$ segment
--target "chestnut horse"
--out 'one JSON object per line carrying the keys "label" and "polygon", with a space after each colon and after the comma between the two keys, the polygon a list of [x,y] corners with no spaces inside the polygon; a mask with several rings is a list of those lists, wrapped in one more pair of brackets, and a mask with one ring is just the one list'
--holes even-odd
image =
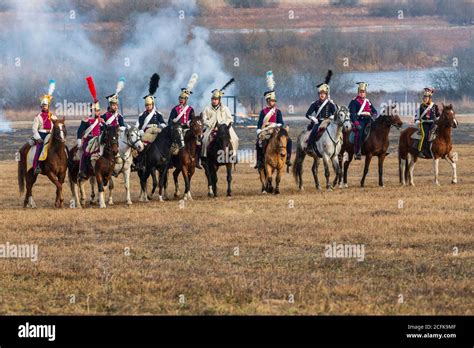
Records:
{"label": "chestnut horse", "polygon": [[[378,157],[379,186],[384,187],[383,174],[383,165],[389,145],[389,133],[392,126],[400,129],[403,123],[398,115],[394,113],[395,106],[392,106],[391,111],[384,113],[371,123],[371,127],[369,136],[362,145],[362,154],[365,155],[365,162],[363,175],[360,183],[363,188],[373,155]],[[344,131],[343,136],[343,146],[339,155],[339,160],[340,166],[344,162],[343,169],[343,182],[339,179],[340,187],[348,187],[347,180],[348,169],[354,155],[354,144],[350,142],[349,137],[350,133]],[[348,160],[343,162],[344,151],[348,153]]]}
{"label": "chestnut horse", "polygon": [[[69,170],[69,179],[72,193],[75,199],[75,205],[78,209],[85,205],[85,193],[84,186],[86,180],[90,180],[92,189],[91,200],[91,204],[94,203],[94,177],[98,185],[99,193],[99,202],[100,208],[106,208],[104,189],[111,177],[115,166],[115,158],[118,153],[118,126],[105,126],[100,136],[100,146],[103,147],[102,154],[96,161],[94,167],[90,166],[87,166],[86,178],[78,178],[79,166],[79,161],[74,159],[79,147],[75,146],[69,151],[69,160],[68,164]],[[78,185],[80,189],[80,201],[79,199],[77,189]]]}
{"label": "chestnut horse", "polygon": [[175,198],[179,198],[179,191],[178,176],[181,171],[185,183],[184,200],[192,199],[190,188],[192,177],[195,171],[196,163],[196,152],[197,144],[201,139],[203,132],[203,123],[202,114],[198,117],[194,117],[189,124],[190,129],[186,133],[184,137],[184,142],[185,146],[181,148],[176,156],[171,156],[172,163],[175,168],[173,175],[175,186],[175,192],[174,194]]}
{"label": "chestnut horse", "polygon": [[[439,171],[439,159],[443,158],[449,163],[452,169],[452,183],[456,185],[457,181],[456,162],[455,164],[456,155],[451,153],[452,148],[451,131],[452,128],[457,128],[458,123],[456,119],[452,104],[445,106],[443,103],[443,109],[441,115],[433,126],[436,137],[431,143],[430,150],[433,161],[434,177],[434,184],[439,185],[438,177]],[[414,167],[418,157],[418,149],[414,147],[420,141],[410,138],[418,129],[414,127],[410,127],[400,133],[399,148],[399,176],[401,185],[405,185],[408,179],[410,185],[414,186],[413,173],[414,175]]]}
{"label": "chestnut horse", "polygon": [[[281,172],[286,163],[287,153],[287,144],[289,136],[287,130],[282,127],[275,127],[263,150],[264,152],[264,157],[263,166],[259,169],[260,179],[262,186],[262,194],[271,193],[278,194],[280,193],[279,186],[281,178]],[[276,171],[276,185],[273,189],[272,182],[273,172]]]}
{"label": "chestnut horse", "polygon": [[[56,185],[56,193],[55,208],[62,208],[64,199],[63,200],[62,186],[65,179],[67,168],[67,155],[65,143],[66,139],[66,132],[65,121],[64,118],[60,120],[52,120],[53,125],[50,136],[48,153],[46,159],[38,163],[41,170],[41,174],[45,175]],[[20,150],[20,159],[18,163],[18,180],[20,195],[24,190],[26,181],[26,193],[24,201],[24,208],[28,207],[35,208],[37,207],[32,195],[32,188],[37,179],[38,174],[36,174],[34,168],[27,170],[27,155],[31,146],[28,142]]]}

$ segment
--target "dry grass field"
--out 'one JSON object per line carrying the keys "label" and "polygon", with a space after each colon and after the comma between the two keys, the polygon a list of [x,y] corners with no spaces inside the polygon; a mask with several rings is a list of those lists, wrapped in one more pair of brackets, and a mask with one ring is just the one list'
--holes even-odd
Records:
{"label": "dry grass field", "polygon": [[[16,163],[11,160],[0,161],[1,211],[0,244],[38,244],[39,256],[36,262],[26,259],[0,259],[0,314],[278,314],[474,314],[473,267],[474,148],[469,145],[459,145],[454,148],[459,154],[458,169],[459,185],[450,185],[450,168],[446,162],[440,163],[441,187],[432,186],[431,161],[419,160],[416,169],[415,187],[399,187],[397,156],[395,151],[386,160],[386,188],[377,187],[375,161],[371,167],[366,189],[358,187],[362,167],[360,162],[352,163],[348,189],[337,189],[333,192],[317,192],[313,185],[308,161],[305,168],[305,192],[298,192],[291,176],[286,173],[281,183],[282,192],[279,196],[259,194],[260,184],[255,171],[246,164],[239,164],[234,174],[233,197],[207,198],[203,171],[198,171],[193,181],[193,201],[186,201],[183,209],[175,198],[165,202],[137,203],[139,184],[134,173],[132,187],[134,204],[127,208],[121,178],[116,179],[115,205],[104,210],[96,208],[53,210],[54,191],[51,183],[42,175],[33,191],[39,209],[23,209],[16,182]],[[363,244],[366,251],[363,262],[352,258],[325,258],[325,245],[334,243]],[[225,173],[220,171],[220,195],[225,192]],[[66,203],[71,197],[68,185],[65,189]]]}

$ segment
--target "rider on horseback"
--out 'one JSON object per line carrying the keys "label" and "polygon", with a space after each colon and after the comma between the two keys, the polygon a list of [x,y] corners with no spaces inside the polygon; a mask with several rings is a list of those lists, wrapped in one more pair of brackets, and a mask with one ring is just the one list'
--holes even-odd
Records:
{"label": "rider on horseback", "polygon": [[[166,124],[161,113],[158,112],[155,107],[155,99],[154,95],[159,86],[160,76],[156,73],[151,76],[149,87],[149,94],[144,97],[145,103],[145,110],[139,117],[135,125],[139,130],[143,141],[146,147],[150,142],[144,139],[145,135],[153,133],[155,129],[162,128],[166,127]],[[135,159],[135,165],[133,170],[141,170],[143,166],[142,160],[144,151],[140,151]]]}
{"label": "rider on horseback", "polygon": [[[325,78],[325,82],[316,86],[318,89],[319,99],[311,104],[305,116],[311,121],[307,128],[310,132],[309,136],[305,142],[304,150],[306,150],[308,146],[314,144],[315,140],[319,127],[323,120],[330,119],[334,119],[334,115],[336,111],[336,106],[334,102],[330,99],[329,94],[330,88],[328,84],[330,81],[333,72],[329,70]],[[315,116],[311,115],[316,112]]]}
{"label": "rider on horseback", "polygon": [[[169,117],[168,124],[176,124],[181,127],[180,136],[180,147],[184,147],[184,136],[185,132],[189,129],[189,124],[191,120],[195,118],[195,114],[194,110],[191,106],[187,104],[189,97],[192,93],[192,89],[197,81],[198,76],[197,74],[193,74],[190,79],[186,88],[181,88],[181,92],[179,98],[179,104],[173,107]],[[199,160],[198,161],[197,159],[196,164],[196,168],[203,169],[199,164]],[[199,159],[199,149],[196,155],[198,159]]]}
{"label": "rider on horseback", "polygon": [[[272,71],[267,71],[267,85],[270,90],[264,93],[264,97],[267,103],[267,107],[263,108],[260,113],[257,128],[257,139],[256,143],[257,163],[254,169],[260,169],[263,164],[264,156],[263,152],[264,142],[266,139],[265,130],[276,127],[285,127],[281,110],[276,107],[276,94],[274,89],[275,85]],[[288,137],[287,148],[287,156],[286,165],[291,167],[291,154],[292,142],[290,137]]]}
{"label": "rider on horseback", "polygon": [[[212,92],[211,101],[211,105],[207,105],[203,111],[203,122],[206,128],[205,132],[204,132],[202,141],[201,158],[206,161],[207,153],[207,148],[211,141],[211,135],[216,130],[219,125],[224,124],[229,125],[233,123],[233,117],[228,107],[221,104],[221,98],[224,94],[224,89],[234,82],[233,78],[220,89],[214,89]],[[234,157],[237,153],[239,139],[232,125],[229,129],[232,152],[233,153],[228,155]]]}
{"label": "rider on horseback", "polygon": [[352,122],[354,126],[355,138],[354,145],[355,157],[356,161],[361,159],[361,152],[365,129],[372,119],[376,119],[378,117],[378,113],[372,104],[366,96],[367,88],[369,83],[363,82],[357,82],[358,88],[358,96],[353,99],[352,100],[349,105],[350,117]]}
{"label": "rider on horseback", "polygon": [[118,111],[118,104],[119,100],[118,97],[118,93],[122,90],[124,86],[125,80],[124,78],[120,78],[117,85],[116,92],[113,94],[106,97],[109,104],[108,111],[101,116],[107,126],[115,126],[119,125],[121,127],[127,127],[122,116]]}
{"label": "rider on horseback", "polygon": [[432,96],[434,92],[434,88],[426,87],[423,94],[422,101],[417,113],[415,115],[415,124],[420,130],[421,134],[421,138],[418,145],[419,157],[427,157],[423,154],[428,150],[428,145],[431,132],[435,123],[440,116],[439,108],[432,100]]}
{"label": "rider on horseback", "polygon": [[29,144],[32,146],[36,144],[36,150],[33,162],[33,166],[35,174],[39,174],[41,171],[39,164],[40,160],[40,155],[43,149],[44,144],[48,143],[50,135],[53,125],[53,121],[57,120],[57,117],[51,113],[49,109],[52,99],[52,95],[54,91],[55,87],[55,81],[50,79],[48,94],[43,96],[40,100],[41,100],[41,112],[34,118],[32,128],[33,136]]}

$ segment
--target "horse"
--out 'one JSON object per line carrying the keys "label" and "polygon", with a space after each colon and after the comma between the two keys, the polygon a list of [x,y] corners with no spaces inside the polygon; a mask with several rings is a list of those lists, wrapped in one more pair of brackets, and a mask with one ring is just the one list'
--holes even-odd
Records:
{"label": "horse", "polygon": [[196,152],[197,144],[200,140],[203,134],[203,124],[202,113],[200,116],[192,119],[189,124],[189,128],[184,137],[184,142],[185,146],[179,150],[178,154],[172,157],[172,163],[175,169],[173,173],[175,188],[174,198],[179,198],[179,189],[178,178],[179,174],[181,172],[185,183],[184,200],[188,199],[192,200],[191,192],[190,189],[192,177],[195,171],[196,163]]}
{"label": "horse", "polygon": [[[366,178],[372,157],[377,156],[378,160],[379,186],[384,187],[383,174],[383,165],[389,145],[389,133],[392,126],[393,126],[399,129],[403,124],[398,114],[394,113],[395,109],[395,105],[393,105],[390,111],[381,114],[376,120],[371,122],[369,134],[362,146],[361,151],[364,156],[365,154],[365,161],[363,175],[360,183],[361,187],[364,187]],[[354,145],[350,140],[350,133],[343,133],[343,148],[340,153],[339,160],[340,164],[344,163],[343,168],[343,181],[339,180],[340,187],[348,187],[347,180],[348,169],[354,155]],[[345,151],[348,155],[346,162],[343,157]],[[361,134],[360,136],[365,136]]]}
{"label": "horse", "polygon": [[[262,194],[269,193],[280,194],[279,186],[281,178],[281,170],[285,167],[287,156],[287,144],[289,135],[286,129],[282,127],[271,127],[272,134],[270,136],[267,142],[264,146],[264,157],[263,164],[259,170],[259,174],[262,185]],[[276,170],[275,187],[273,189],[272,182],[273,174]]]}
{"label": "horse", "polygon": [[[99,206],[105,209],[104,187],[110,179],[115,165],[115,157],[119,151],[118,140],[118,126],[105,126],[100,136],[100,146],[103,147],[102,155],[96,160],[94,165],[88,165],[85,177],[79,179],[79,160],[75,159],[78,148],[76,144],[69,152],[68,172],[71,191],[73,195],[76,208],[81,208],[85,206],[85,181],[89,180],[91,187],[91,193],[90,204],[95,204],[95,192],[94,188],[96,181],[99,188]],[[78,186],[80,191],[80,197],[79,199]]]}
{"label": "horse", "polygon": [[[171,157],[172,153],[178,153],[179,149],[179,144],[181,140],[180,134],[181,128],[179,125],[167,125],[158,135],[154,141],[144,150],[143,157],[143,169],[138,170],[137,172],[140,179],[141,190],[139,200],[143,202],[146,202],[152,199],[152,197],[156,190],[157,186],[159,187],[159,198],[160,202],[164,201],[163,196],[163,189],[166,190],[167,182],[167,175],[170,165]],[[152,176],[153,184],[152,190],[150,195],[147,194],[147,181],[150,175]],[[157,169],[159,173],[159,181],[157,180],[156,173]]]}
{"label": "horse", "polygon": [[[306,131],[304,131],[298,135],[296,156],[293,168],[293,175],[300,190],[303,190],[303,182],[302,178],[303,168],[303,164],[306,154],[313,158],[312,173],[317,190],[321,192],[321,187],[319,182],[318,173],[319,158],[323,158],[326,182],[326,189],[331,192],[341,176],[341,168],[338,161],[338,156],[342,147],[342,133],[344,129],[346,132],[351,130],[351,126],[349,110],[344,106],[336,106],[336,112],[333,120],[330,120],[326,127],[321,129],[322,134],[314,145],[309,143],[306,152],[303,147],[303,143]],[[329,163],[331,161],[336,174],[333,185],[330,184],[329,178],[330,176]]]}
{"label": "horse", "polygon": [[[448,105],[442,104],[443,108],[441,115],[435,123],[436,129],[432,130],[437,137],[431,143],[430,148],[431,158],[433,159],[434,179],[434,184],[439,185],[438,177],[439,171],[439,159],[443,158],[449,163],[452,169],[452,184],[457,184],[457,174],[455,161],[457,157],[455,153],[451,153],[452,148],[451,131],[452,128],[457,128],[458,124],[452,104]],[[409,185],[414,186],[413,173],[414,175],[414,167],[418,157],[418,149],[414,146],[418,144],[418,140],[412,139],[412,135],[418,130],[414,127],[409,127],[400,133],[399,146],[399,174],[400,184],[404,186],[409,179]]]}
{"label": "horse", "polygon": [[[47,176],[51,182],[55,184],[56,188],[56,193],[55,208],[62,208],[64,200],[62,190],[62,186],[65,179],[67,168],[67,151],[65,143],[67,133],[64,118],[59,120],[52,120],[53,125],[48,146],[49,147],[46,160],[38,162],[42,174]],[[20,159],[18,163],[18,182],[20,194],[23,194],[26,185],[26,193],[24,201],[24,208],[28,207],[35,208],[37,207],[32,195],[32,188],[36,181],[38,176],[33,167],[28,170],[27,158],[29,150],[33,147],[27,142],[19,151],[20,155]]]}
{"label": "horse", "polygon": [[231,147],[230,134],[229,130],[231,126],[231,122],[229,125],[223,124],[219,124],[212,140],[208,147],[207,156],[202,162],[208,182],[208,197],[217,197],[217,186],[218,178],[217,173],[220,166],[225,166],[227,174],[227,198],[232,196],[231,184],[232,182],[232,165],[235,161],[236,154],[231,153],[230,149]]}
{"label": "horse", "polygon": [[[115,160],[115,166],[112,175],[117,177],[121,172],[124,180],[124,184],[126,191],[126,204],[131,205],[132,203],[130,195],[130,180],[131,166],[133,162],[132,150],[135,150],[139,152],[143,151],[144,147],[138,128],[131,126],[133,127],[128,127],[121,131],[120,129],[118,143],[119,141],[119,148],[118,155]],[[114,186],[113,178],[110,176],[109,187],[109,196],[108,205],[113,205],[113,198],[112,194]]]}

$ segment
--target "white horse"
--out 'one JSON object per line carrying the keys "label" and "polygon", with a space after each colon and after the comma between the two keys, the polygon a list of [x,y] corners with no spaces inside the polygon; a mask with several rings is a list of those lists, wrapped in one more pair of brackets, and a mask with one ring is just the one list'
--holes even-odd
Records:
{"label": "white horse", "polygon": [[[143,151],[144,147],[138,128],[132,126],[124,129],[120,129],[119,138],[119,151],[117,156],[115,159],[115,164],[113,176],[117,176],[121,173],[123,174],[124,184],[126,191],[126,201],[127,205],[131,205],[132,203],[130,195],[130,180],[131,166],[133,161],[132,150]],[[108,204],[112,205],[114,204],[112,195],[114,186],[113,179],[111,176],[108,187],[109,187],[109,197]]]}
{"label": "white horse", "polygon": [[[319,191],[321,188],[317,173],[318,169],[319,159],[322,157],[324,165],[326,181],[326,187],[328,191],[332,191],[338,180],[341,175],[341,169],[338,162],[338,156],[342,146],[342,130],[351,131],[350,113],[346,106],[336,106],[336,112],[333,119],[330,119],[321,137],[317,140],[315,144],[308,144],[307,149],[304,151],[304,143],[308,130],[303,131],[298,137],[297,144],[296,156],[293,167],[293,175],[300,190],[303,190],[302,171],[303,173],[303,164],[305,156],[308,155],[313,158],[312,172],[316,187]],[[330,184],[329,179],[330,174],[329,165],[331,161],[336,174],[333,185]]]}

